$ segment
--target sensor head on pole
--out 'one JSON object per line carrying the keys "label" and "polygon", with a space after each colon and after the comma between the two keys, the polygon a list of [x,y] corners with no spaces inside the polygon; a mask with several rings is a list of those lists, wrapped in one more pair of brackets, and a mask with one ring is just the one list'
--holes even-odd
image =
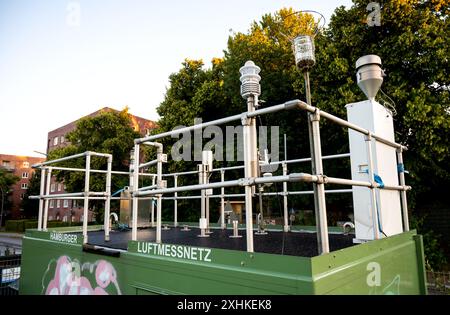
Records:
{"label": "sensor head on pole", "polygon": [[292,45],[293,50],[296,64],[299,69],[306,71],[314,66],[315,62],[315,54],[314,37],[307,35],[301,35],[294,38]]}
{"label": "sensor head on pole", "polygon": [[356,61],[357,79],[357,83],[360,88],[369,100],[374,100],[383,82],[384,71],[382,70],[381,65],[382,65],[380,56],[374,55],[367,55],[362,57],[361,57]]}
{"label": "sensor head on pole", "polygon": [[240,68],[241,78],[240,76],[241,86],[241,95],[245,100],[251,95],[259,96],[261,93],[261,88],[259,83],[261,79],[259,75],[260,67],[256,66],[253,61],[247,61],[244,66]]}

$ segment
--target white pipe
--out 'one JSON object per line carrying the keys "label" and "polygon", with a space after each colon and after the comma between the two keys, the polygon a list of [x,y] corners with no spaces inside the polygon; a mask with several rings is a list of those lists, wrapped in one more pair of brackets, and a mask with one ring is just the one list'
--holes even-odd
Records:
{"label": "white pipe", "polygon": [[[174,227],[177,227],[178,225],[178,199],[177,201],[178,194],[176,191],[174,194]],[[174,179],[174,187],[177,187],[178,185],[178,176],[175,176]]]}
{"label": "white pipe", "polygon": [[[41,231],[42,229],[42,221],[43,209],[44,199],[40,198],[39,199],[39,203],[38,222],[38,230]],[[41,196],[45,194],[45,182],[46,168],[42,168],[41,171],[40,193]]]}
{"label": "white pipe", "polygon": [[[47,224],[48,214],[49,200],[47,199],[45,199],[44,204],[44,211],[43,226],[43,230],[46,231],[47,231]],[[47,172],[47,176],[45,193],[48,194],[50,193],[50,187],[51,179],[52,169],[53,168],[49,167]]]}
{"label": "white pipe", "polygon": [[[252,201],[252,186],[248,184],[245,187],[245,203],[246,225],[246,230],[247,252],[254,252],[253,233]],[[247,178],[252,178],[252,142],[251,125],[251,121],[245,119],[243,122],[243,138],[244,154],[245,176]],[[254,110],[254,96],[249,96],[247,100],[247,104],[249,112]]]}
{"label": "white pipe", "polygon": [[139,188],[138,191],[142,191],[151,190],[159,187],[157,186],[159,185],[153,184],[151,186],[147,186]]}
{"label": "white pipe", "polygon": [[[78,168],[60,167],[52,166],[53,170],[62,170],[80,172],[84,172],[87,170]],[[122,175],[132,175],[132,173],[123,171],[111,171],[111,174]],[[99,173],[106,174],[109,173],[105,170],[102,170],[92,169],[89,171],[92,173]],[[156,176],[156,174],[148,173],[139,173],[140,176]]]}
{"label": "white pipe", "polygon": [[61,158],[53,160],[43,162],[32,165],[32,168],[42,167],[43,166],[68,160],[86,156],[88,152],[84,152],[84,153],[77,154]]}
{"label": "white pipe", "polygon": [[88,234],[87,230],[88,222],[88,215],[89,199],[89,195],[88,195],[90,187],[90,166],[91,158],[90,154],[86,154],[86,164],[85,181],[85,185],[84,190],[85,194],[84,198],[83,225],[83,243],[86,244],[88,243]]}
{"label": "white pipe", "polygon": [[[151,227],[155,227],[154,214],[154,197],[152,196],[150,200],[151,200]],[[153,177],[152,182],[153,187],[155,185],[155,181],[156,177]]]}
{"label": "white pipe", "polygon": [[106,186],[106,195],[107,193],[105,204],[104,223],[105,237],[105,241],[109,241],[110,239],[110,234],[109,236],[110,230],[110,219],[109,221],[110,213],[111,189],[111,180],[112,160],[112,156],[109,156],[107,161],[107,165]]}
{"label": "white pipe", "polygon": [[136,195],[138,191],[139,187],[139,157],[140,145],[135,143],[134,147],[134,151],[133,172],[133,185],[132,190],[133,194],[132,199],[132,240],[135,241],[137,240],[137,236],[138,208],[138,199]]}
{"label": "white pipe", "polygon": [[[158,193],[157,198],[157,217],[156,238],[156,243],[161,243],[161,229],[162,217],[161,219],[162,211],[162,195]],[[158,150],[157,151],[158,156],[157,171],[157,184],[159,185],[162,180],[162,155],[163,149],[162,145],[157,146]]]}
{"label": "white pipe", "polygon": [[[370,198],[371,204],[372,222],[372,226],[374,235],[374,239],[379,239],[380,237],[379,232],[377,209],[376,191],[375,191],[374,187],[370,187]],[[372,154],[372,143],[370,133],[368,137],[367,135],[365,138],[367,152],[368,164],[368,171],[369,181],[371,182],[375,181],[374,180],[373,161]]]}
{"label": "white pipe", "polygon": [[[320,234],[319,255],[329,253],[329,245],[328,234],[327,217],[325,195],[325,190],[324,183],[317,182],[316,186],[317,190],[317,210],[319,222],[316,223],[318,229],[317,233]],[[311,116],[312,137],[314,148],[314,163],[316,170],[316,175],[323,175],[322,155],[321,150],[321,144],[319,122],[320,116],[318,111]]]}
{"label": "white pipe", "polygon": [[[336,189],[332,190],[325,190],[326,195],[327,194],[340,193],[352,193],[352,189]],[[289,192],[288,190],[287,195],[313,195],[315,191],[295,191]],[[201,199],[201,196],[198,196],[195,195],[191,196],[178,196],[177,199],[181,200],[186,199]],[[245,197],[245,194],[224,194],[223,197],[232,198],[236,198]],[[276,196],[280,195],[283,196],[283,192],[268,192],[266,193],[262,193],[262,196]],[[208,197],[213,198],[222,198],[222,194],[218,195],[211,195]],[[163,200],[174,200],[175,198],[173,197],[163,197]],[[222,189],[224,189],[223,186]]]}
{"label": "white pipe", "polygon": [[[225,221],[225,211],[224,213],[225,203],[224,198],[225,192],[225,188],[223,187],[221,187],[221,196],[220,194],[221,202],[221,228],[224,229],[226,228]],[[221,172],[221,182],[224,182],[225,180],[225,172],[223,169]]]}
{"label": "white pipe", "polygon": [[[400,193],[402,205],[403,223],[404,231],[409,231],[409,227],[408,208],[406,194],[406,190],[401,190]],[[405,187],[405,179],[404,170],[400,170],[399,174],[399,178],[400,184],[401,186]],[[397,151],[398,163],[399,165],[403,166],[403,160],[402,151],[401,149]]]}
{"label": "white pipe", "polygon": [[[202,188],[201,193],[201,212],[200,216],[201,220],[206,220],[206,190]],[[203,186],[207,183],[204,182],[205,178],[204,174],[205,172],[205,165],[203,164],[199,164],[198,167],[200,172],[199,173],[199,184]],[[199,237],[209,237],[206,233],[206,229],[205,229],[202,224],[200,228],[200,233]]]}
{"label": "white pipe", "polygon": [[[289,231],[288,214],[288,201],[287,192],[288,194],[287,186],[287,182],[283,182],[283,202],[284,226],[284,232],[288,232]],[[286,176],[287,176],[287,164],[283,163],[285,164],[282,164],[283,171],[283,175]]]}
{"label": "white pipe", "polygon": [[149,166],[156,165],[158,161],[157,159],[155,160],[153,160],[139,165],[139,168],[144,168]]}

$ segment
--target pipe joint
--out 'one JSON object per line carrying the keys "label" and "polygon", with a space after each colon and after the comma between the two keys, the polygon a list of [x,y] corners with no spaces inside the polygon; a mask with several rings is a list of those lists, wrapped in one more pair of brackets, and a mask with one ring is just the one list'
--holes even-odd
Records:
{"label": "pipe joint", "polygon": [[320,121],[321,116],[320,113],[320,109],[316,107],[313,113],[312,112],[310,118],[312,122]]}
{"label": "pipe joint", "polygon": [[241,116],[241,122],[242,126],[249,126],[250,124],[250,120],[247,114],[248,113],[242,113]]}

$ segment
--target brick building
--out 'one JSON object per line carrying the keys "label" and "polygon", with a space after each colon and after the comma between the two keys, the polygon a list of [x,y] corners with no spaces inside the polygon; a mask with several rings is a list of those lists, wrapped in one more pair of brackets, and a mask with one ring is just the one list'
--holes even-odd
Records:
{"label": "brick building", "polygon": [[[49,201],[48,220],[60,220],[66,222],[78,222],[83,221],[83,200],[58,200],[54,199]],[[78,121],[77,120],[49,132],[47,142],[47,153],[48,153],[57,148],[63,147],[69,144],[66,135],[71,131],[75,129]],[[132,127],[142,135],[146,135],[147,131],[154,129],[158,125],[154,122],[137,116],[131,115]],[[64,184],[56,181],[55,177],[52,177],[50,188],[50,194],[60,194],[65,192],[65,188]],[[107,107],[101,109],[84,117],[94,117],[104,112],[118,112],[117,110]],[[89,211],[89,221],[94,221],[93,212]]]}
{"label": "brick building", "polygon": [[12,191],[8,196],[12,206],[8,209],[5,209],[3,214],[5,218],[19,219],[19,218],[23,217],[23,209],[20,207],[25,194],[27,191],[30,180],[34,171],[31,167],[34,164],[42,162],[46,159],[43,158],[35,157],[0,154],[0,167],[10,171],[15,175],[20,178],[18,182],[10,188]]}

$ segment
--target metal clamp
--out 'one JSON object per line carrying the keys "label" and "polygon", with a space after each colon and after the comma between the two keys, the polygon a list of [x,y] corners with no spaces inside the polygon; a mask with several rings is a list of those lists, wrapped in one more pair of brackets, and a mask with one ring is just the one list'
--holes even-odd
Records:
{"label": "metal clamp", "polygon": [[315,121],[320,121],[321,116],[320,115],[320,109],[316,107],[314,112],[310,114],[310,119],[312,122]]}
{"label": "metal clamp", "polygon": [[247,113],[242,113],[241,116],[241,124],[244,126],[249,126],[251,121],[251,120],[247,115]]}

